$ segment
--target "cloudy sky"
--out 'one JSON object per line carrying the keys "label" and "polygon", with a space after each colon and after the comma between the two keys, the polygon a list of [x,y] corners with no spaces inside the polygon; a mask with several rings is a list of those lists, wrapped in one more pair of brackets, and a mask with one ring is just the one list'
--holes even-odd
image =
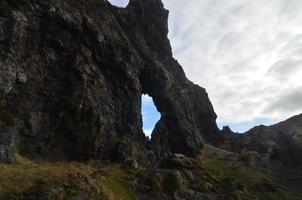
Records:
{"label": "cloudy sky", "polygon": [[[228,124],[234,131],[243,132],[256,125],[265,124],[269,125],[278,122],[296,114],[302,113],[302,0],[181,0],[163,0],[164,5],[170,12],[169,27],[170,31],[169,36],[173,49],[174,56],[183,67],[188,78],[202,87],[206,88],[218,116],[217,121],[220,127]],[[128,1],[124,0],[110,0],[115,5],[125,6]],[[146,103],[150,108],[150,98]],[[149,119],[153,119],[151,112]]]}

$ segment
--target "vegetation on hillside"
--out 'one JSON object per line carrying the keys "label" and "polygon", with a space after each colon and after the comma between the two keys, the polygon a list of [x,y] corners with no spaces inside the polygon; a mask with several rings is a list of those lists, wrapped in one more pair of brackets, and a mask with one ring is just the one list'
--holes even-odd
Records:
{"label": "vegetation on hillside", "polygon": [[125,200],[131,200],[138,199],[143,191],[156,198],[156,194],[160,194],[168,199],[172,199],[176,195],[184,195],[189,191],[196,191],[202,194],[211,195],[219,195],[224,194],[225,199],[240,200],[248,200],[252,199],[259,200],[279,200],[284,199],[282,190],[275,184],[273,179],[259,170],[251,168],[245,163],[236,160],[229,152],[207,145],[198,160],[193,159],[180,155],[172,157],[161,169],[157,170],[142,167],[138,169],[127,169],[122,166],[113,164],[107,165],[102,165],[96,161],[92,161],[84,163],[68,162],[60,162],[32,161],[17,154],[17,159],[16,164],[0,164],[0,200],[8,200],[38,198],[49,199],[67,199],[80,198],[84,199]]}

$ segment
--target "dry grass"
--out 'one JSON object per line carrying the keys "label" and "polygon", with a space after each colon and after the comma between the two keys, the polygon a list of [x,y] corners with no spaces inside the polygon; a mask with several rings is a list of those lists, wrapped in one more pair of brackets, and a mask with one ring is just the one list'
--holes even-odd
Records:
{"label": "dry grass", "polygon": [[91,174],[96,170],[91,166],[86,164],[72,163],[60,163],[38,162],[33,162],[26,159],[21,156],[17,155],[16,158],[16,164],[12,165],[0,164],[0,183],[2,190],[8,193],[12,193],[19,194],[35,186],[38,182],[49,183],[60,182],[68,179],[72,176],[81,175],[87,175]]}
{"label": "dry grass", "polygon": [[83,178],[88,176],[95,180],[100,192],[100,199],[109,200],[129,200],[136,199],[136,195],[130,186],[126,183],[125,179],[131,178],[130,172],[123,169],[118,166],[110,166],[99,169],[96,168],[94,162],[83,163],[67,162],[62,162],[52,163],[45,161],[31,161],[17,154],[16,163],[12,165],[4,164],[0,164],[0,199],[18,199],[20,195],[29,190],[36,187],[42,183],[45,185],[54,186],[62,185],[76,181],[85,185],[86,183]]}

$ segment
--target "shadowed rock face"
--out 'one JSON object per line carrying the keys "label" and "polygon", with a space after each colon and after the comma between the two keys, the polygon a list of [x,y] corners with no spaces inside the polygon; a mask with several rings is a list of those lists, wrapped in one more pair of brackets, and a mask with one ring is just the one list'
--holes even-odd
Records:
{"label": "shadowed rock face", "polygon": [[227,127],[222,130],[224,140],[222,148],[231,150],[235,152],[248,151],[257,152],[264,157],[271,161],[280,161],[283,165],[296,167],[297,166],[301,166],[302,162],[300,158],[302,153],[302,114],[289,118],[289,119],[274,125],[270,126],[263,126],[263,125],[255,127],[243,134],[234,133]]}
{"label": "shadowed rock face", "polygon": [[144,1],[132,0],[125,10],[120,10],[116,16],[138,53],[142,59],[142,68],[139,76],[142,92],[152,97],[158,110],[161,114],[161,118],[152,134],[152,142],[158,143],[164,153],[168,151],[164,147],[170,148],[173,152],[193,155],[202,147],[203,141],[211,142],[215,140],[218,129],[216,125],[216,116],[205,90],[194,84],[187,79],[181,67],[178,63],[172,56],[170,44],[167,37],[168,31],[167,25],[168,17],[168,11],[165,10],[160,0]]}
{"label": "shadowed rock face", "polygon": [[0,4],[0,84],[1,104],[14,118],[14,128],[8,129],[5,120],[1,119],[1,135],[17,139],[13,144],[0,141],[1,148],[15,146],[19,153],[36,157],[79,160],[94,159],[102,159],[123,160],[130,156],[134,144],[144,145],[146,141],[142,131],[141,108],[141,94],[148,94],[152,97],[158,110],[162,116],[155,128],[150,146],[161,157],[173,152],[194,156],[205,142],[217,142],[216,136],[218,129],[215,122],[216,116],[205,90],[189,81],[178,63],[172,56],[170,44],[167,37],[168,31],[167,24],[168,14],[160,0],[131,0],[126,9],[111,6],[107,1],[43,0],[2,0]]}
{"label": "shadowed rock face", "polygon": [[267,153],[270,157],[270,159],[280,161],[284,164],[292,166],[301,166],[302,164],[301,156],[302,152],[302,115],[297,115],[287,120],[271,126],[262,126],[256,127],[247,132],[247,136],[249,137],[249,143],[247,144],[247,148],[256,151],[263,154]]}

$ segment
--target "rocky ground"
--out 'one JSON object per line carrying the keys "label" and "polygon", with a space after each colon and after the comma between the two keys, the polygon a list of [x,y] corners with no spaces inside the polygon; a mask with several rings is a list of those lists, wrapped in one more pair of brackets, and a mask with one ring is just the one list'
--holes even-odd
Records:
{"label": "rocky ground", "polygon": [[233,153],[222,150],[208,145],[202,152],[198,159],[192,159],[180,154],[175,155],[169,159],[159,168],[151,168],[138,166],[113,164],[107,165],[94,161],[84,163],[68,162],[59,162],[31,161],[18,155],[16,163],[12,165],[0,164],[0,199],[50,199],[89,199],[112,200],[123,199],[127,200],[136,199],[161,199],[165,200],[174,199],[178,200],[185,199],[228,199],[233,200],[238,199],[287,199],[283,190],[279,185],[275,184],[271,176],[259,170],[250,167],[247,163],[238,161]]}

